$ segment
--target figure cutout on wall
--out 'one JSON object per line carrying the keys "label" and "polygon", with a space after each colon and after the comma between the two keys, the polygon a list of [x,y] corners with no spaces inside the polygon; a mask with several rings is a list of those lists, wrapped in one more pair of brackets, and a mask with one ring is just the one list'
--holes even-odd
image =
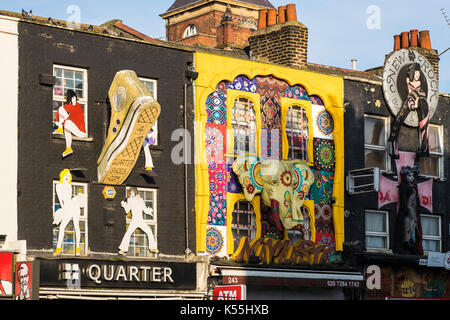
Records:
{"label": "figure cutout on wall", "polygon": [[419,213],[419,198],[417,188],[417,183],[416,179],[418,175],[417,167],[403,166],[400,173],[401,175],[401,181],[399,187],[399,194],[400,204],[397,216],[395,229],[396,229],[395,235],[394,252],[399,253],[421,255],[423,254],[422,241],[422,232]]}
{"label": "figure cutout on wall", "polygon": [[127,200],[121,202],[121,205],[124,209],[127,215],[131,211],[132,218],[127,230],[119,246],[119,255],[124,255],[128,250],[130,242],[131,237],[135,230],[139,228],[147,235],[149,246],[150,251],[156,253],[158,252],[156,244],[155,238],[151,229],[145,221],[143,216],[143,212],[148,215],[153,216],[153,209],[146,206],[144,200],[139,194],[137,188],[132,187],[127,190]]}
{"label": "figure cutout on wall", "polygon": [[61,207],[53,213],[53,225],[59,225],[59,230],[56,249],[54,253],[55,256],[61,255],[63,250],[62,245],[65,234],[65,229],[72,219],[75,232],[75,255],[80,257],[80,242],[81,238],[80,225],[80,209],[83,208],[86,200],[86,195],[82,193],[77,194],[72,197],[72,176],[69,169],[64,169],[60,174],[60,181],[55,185],[56,193]]}
{"label": "figure cutout on wall", "polygon": [[21,263],[18,270],[17,275],[18,281],[20,285],[19,288],[19,294],[16,296],[16,300],[31,300],[31,294],[29,285],[30,275],[29,268],[27,264],[28,263]]}
{"label": "figure cutout on wall", "polygon": [[437,77],[430,62],[424,57],[413,50],[401,49],[388,58],[384,67],[383,80],[383,89],[386,101],[388,106],[395,117],[391,127],[391,131],[388,139],[389,143],[390,155],[395,159],[399,159],[398,146],[398,139],[402,125],[417,127],[419,139],[419,146],[416,153],[418,157],[425,157],[429,156],[428,132],[429,122],[433,115],[437,107],[439,97],[438,90],[438,82]]}
{"label": "figure cutout on wall", "polygon": [[148,134],[157,120],[161,111],[161,107],[147,87],[141,82],[134,71],[128,70],[124,70],[117,73],[111,85],[108,95],[111,105],[111,115],[110,124],[107,137],[101,153],[97,161],[97,171],[99,184],[120,185],[127,179],[134,167]]}
{"label": "figure cutout on wall", "polygon": [[55,123],[57,126],[54,133],[64,134],[66,144],[66,148],[62,155],[63,159],[73,153],[72,144],[72,135],[81,138],[87,138],[86,128],[85,123],[84,116],[84,112],[81,106],[78,102],[77,94],[72,90],[68,90],[66,97],[66,104],[57,110],[56,115]]}
{"label": "figure cutout on wall", "polygon": [[155,145],[156,143],[157,135],[157,131],[155,127],[157,125],[154,125],[150,131],[148,133],[144,141],[143,146],[144,153],[145,159],[145,168],[148,172],[152,170],[154,166],[153,161],[150,150],[150,146]]}

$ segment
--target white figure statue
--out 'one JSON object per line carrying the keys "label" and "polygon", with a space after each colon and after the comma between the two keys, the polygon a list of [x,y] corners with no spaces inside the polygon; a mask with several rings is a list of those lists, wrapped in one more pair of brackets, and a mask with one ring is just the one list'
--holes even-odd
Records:
{"label": "white figure statue", "polygon": [[127,215],[131,210],[132,217],[131,221],[119,247],[119,254],[121,255],[125,254],[128,250],[129,245],[131,237],[135,230],[139,228],[147,235],[149,246],[150,251],[157,252],[156,244],[154,236],[152,231],[145,221],[143,217],[143,213],[153,216],[153,209],[146,206],[144,201],[139,194],[135,187],[131,187],[127,192],[128,197],[126,201],[122,201],[121,204]]}

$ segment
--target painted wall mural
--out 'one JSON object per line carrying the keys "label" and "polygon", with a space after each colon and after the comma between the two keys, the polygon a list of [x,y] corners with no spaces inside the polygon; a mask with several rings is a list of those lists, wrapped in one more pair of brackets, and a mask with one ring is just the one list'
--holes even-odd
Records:
{"label": "painted wall mural", "polygon": [[420,298],[443,299],[450,299],[450,282],[447,270],[437,268],[417,270],[417,268],[400,266],[386,266],[380,266],[381,275],[378,289],[374,288],[365,288],[364,299],[369,300],[383,300],[387,298]]}
{"label": "painted wall mural", "polygon": [[148,242],[148,247],[151,252],[157,252],[156,240],[154,236],[153,232],[147,223],[145,222],[143,214],[153,217],[153,209],[146,206],[146,205],[143,199],[140,195],[136,187],[130,187],[127,191],[127,197],[126,201],[122,201],[121,204],[126,214],[131,214],[131,221],[128,226],[126,231],[119,246],[119,255],[125,255],[128,250],[130,244],[130,240],[134,232],[138,229],[142,230],[146,234]]}
{"label": "painted wall mural", "polygon": [[419,142],[419,146],[417,152],[418,156],[429,156],[428,134],[428,130],[429,121],[432,117],[437,107],[439,98],[437,77],[430,62],[422,55],[412,50],[402,49],[395,52],[385,63],[383,75],[383,90],[387,104],[394,116],[389,138],[391,153],[392,158],[398,159],[398,139],[400,131],[402,125],[418,128]]}
{"label": "painted wall mural", "polygon": [[66,96],[66,102],[63,106],[59,107],[56,112],[54,133],[59,134],[63,134],[65,138],[66,148],[62,154],[63,159],[64,158],[72,154],[73,154],[72,143],[72,135],[81,138],[87,138],[86,127],[85,120],[84,111],[81,106],[78,102],[78,98],[74,90],[68,89]]}
{"label": "painted wall mural", "polygon": [[146,154],[146,167],[149,171],[153,166],[149,152],[145,147],[146,146],[153,143],[156,138],[152,136],[152,128],[160,114],[161,108],[148,89],[138,78],[135,72],[130,70],[125,70],[117,73],[111,85],[108,95],[111,105],[111,115],[110,124],[107,137],[101,153],[97,161],[98,180],[100,184],[117,185],[122,184],[127,178],[133,169],[141,150],[143,146]]}
{"label": "painted wall mural", "polygon": [[[212,255],[231,255],[237,261],[248,262],[249,256],[255,255],[267,263],[281,262],[314,264],[331,262],[336,251],[336,241],[333,217],[333,194],[336,157],[333,134],[336,123],[319,96],[309,96],[307,91],[301,84],[289,85],[286,81],[270,76],[257,76],[251,79],[243,75],[238,75],[232,81],[222,80],[206,98],[206,119],[203,144],[206,155],[209,184],[209,207],[206,234],[206,251]],[[243,223],[242,210],[237,209],[242,201],[249,203],[261,202],[261,209],[253,211],[254,220]],[[249,237],[250,231],[241,232],[240,227],[255,231],[254,238]],[[235,156],[235,152],[243,149],[245,155]],[[305,158],[294,158],[302,154]],[[283,248],[274,250],[273,246]],[[261,198],[254,197],[261,193]]]}
{"label": "painted wall mural", "polygon": [[72,182],[72,175],[69,169],[65,169],[61,171],[59,180],[55,186],[56,195],[58,200],[55,204],[53,216],[53,224],[55,227],[59,225],[56,247],[54,254],[56,256],[63,254],[63,241],[65,238],[66,232],[66,228],[71,221],[72,223],[74,232],[75,252],[75,256],[80,256],[81,252],[80,242],[81,244],[81,234],[80,221],[81,211],[86,205],[86,199],[87,195],[84,193],[74,193]]}

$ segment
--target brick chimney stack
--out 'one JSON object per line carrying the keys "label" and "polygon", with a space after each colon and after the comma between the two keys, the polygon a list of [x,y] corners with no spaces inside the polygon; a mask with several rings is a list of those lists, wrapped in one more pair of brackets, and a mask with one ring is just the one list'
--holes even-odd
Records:
{"label": "brick chimney stack", "polygon": [[307,62],[308,28],[297,20],[296,4],[286,4],[288,5],[278,7],[278,9],[260,10],[259,14],[258,29],[248,38],[251,58],[262,61],[293,67],[300,67]]}
{"label": "brick chimney stack", "polygon": [[396,51],[402,49],[406,49],[413,50],[419,53],[425,57],[432,65],[436,75],[437,79],[439,79],[439,58],[437,50],[432,49],[429,30],[420,31],[416,29],[413,29],[408,32],[406,31],[394,36],[394,49],[391,53],[386,56],[386,60]]}

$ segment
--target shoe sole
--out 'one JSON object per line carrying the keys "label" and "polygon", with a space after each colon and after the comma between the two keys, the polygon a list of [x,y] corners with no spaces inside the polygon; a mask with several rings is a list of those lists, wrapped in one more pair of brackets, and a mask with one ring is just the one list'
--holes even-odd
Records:
{"label": "shoe sole", "polygon": [[141,150],[144,140],[156,121],[161,111],[159,104],[151,97],[145,96],[137,99],[132,103],[122,127],[114,141],[109,146],[98,166],[98,180],[100,184],[119,185],[123,183],[128,177],[134,167]]}

